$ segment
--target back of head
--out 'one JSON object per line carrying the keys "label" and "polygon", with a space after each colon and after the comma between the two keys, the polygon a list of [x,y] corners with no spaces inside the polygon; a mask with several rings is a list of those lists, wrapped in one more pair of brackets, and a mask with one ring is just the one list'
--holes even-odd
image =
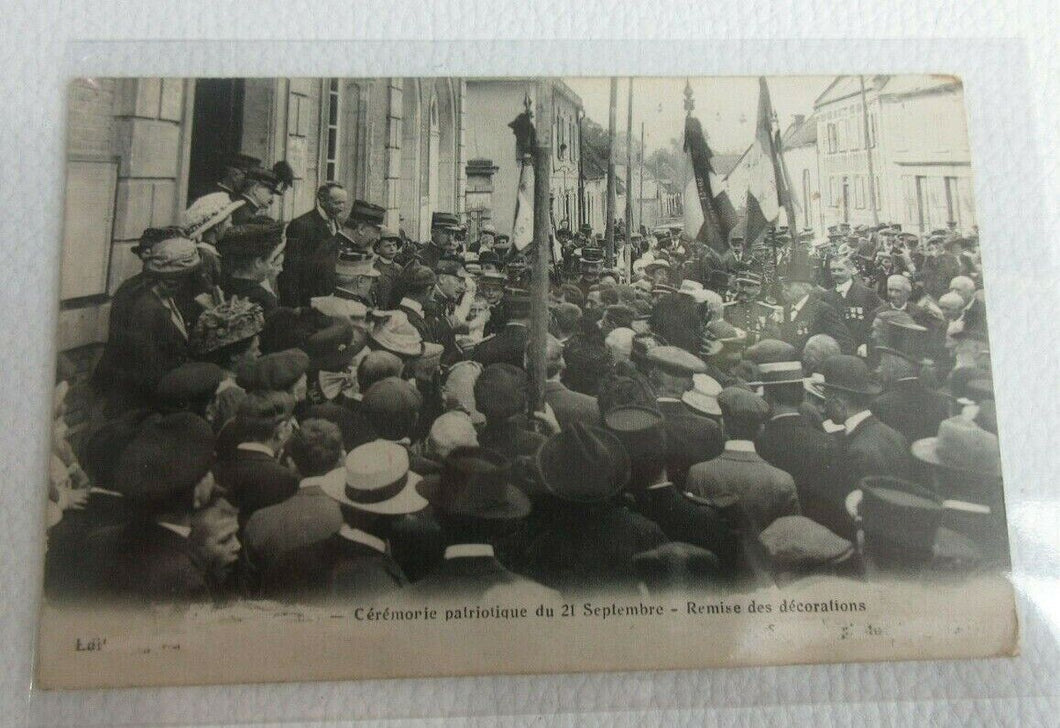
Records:
{"label": "back of head", "polygon": [[388,377],[377,382],[365,392],[362,401],[362,410],[368,422],[383,439],[395,441],[411,436],[422,404],[422,397],[414,385],[396,377]]}
{"label": "back of head", "polygon": [[286,449],[302,478],[322,475],[338,467],[344,452],[342,433],[337,425],[323,419],[305,419],[291,436],[286,445]]}
{"label": "back of head", "polygon": [[310,419],[325,420],[337,426],[341,432],[343,448],[348,452],[361,445],[377,439],[377,435],[362,414],[342,405],[330,401],[308,407],[302,414],[303,420]]}
{"label": "back of head", "polygon": [[279,426],[293,418],[296,401],[293,395],[285,391],[252,391],[242,400],[236,413],[235,426],[242,437],[244,441],[266,442],[273,438]]}
{"label": "back of head", "polygon": [[368,353],[361,361],[357,369],[357,380],[361,392],[365,392],[375,383],[388,377],[399,377],[404,369],[404,364],[398,356],[390,352],[380,350],[376,350]]}
{"label": "back of head", "polygon": [[498,363],[487,366],[478,377],[474,385],[474,392],[477,411],[481,412],[489,422],[503,421],[526,410],[529,381],[526,371],[510,364]]}
{"label": "back of head", "polygon": [[804,346],[802,359],[804,371],[807,375],[817,372],[824,361],[833,356],[841,354],[841,349],[835,339],[825,334],[818,334],[809,338]]}

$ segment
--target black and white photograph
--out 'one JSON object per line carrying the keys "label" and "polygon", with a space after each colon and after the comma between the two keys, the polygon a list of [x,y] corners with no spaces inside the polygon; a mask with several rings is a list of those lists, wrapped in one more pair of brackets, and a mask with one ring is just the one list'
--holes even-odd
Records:
{"label": "black and white photograph", "polygon": [[44,689],[677,668],[1016,655],[1018,640],[981,254],[999,243],[979,236],[964,86],[955,75],[285,78],[79,78],[68,84],[61,268],[50,468],[40,482],[47,513],[37,680]]}

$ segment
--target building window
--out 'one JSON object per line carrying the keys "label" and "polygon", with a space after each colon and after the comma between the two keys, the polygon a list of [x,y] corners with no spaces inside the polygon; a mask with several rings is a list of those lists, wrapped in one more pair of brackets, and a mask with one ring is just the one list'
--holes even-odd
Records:
{"label": "building window", "polygon": [[865,180],[864,176],[859,175],[855,177],[855,207],[858,209],[865,209],[866,205],[865,196]]}
{"label": "building window", "polygon": [[330,79],[328,83],[327,102],[325,174],[325,179],[329,181],[336,180],[339,172],[338,165],[340,102],[340,84],[339,79]]}
{"label": "building window", "polygon": [[882,210],[882,201],[880,183],[880,179],[878,175],[874,177],[873,183],[874,201],[876,210]]}
{"label": "building window", "polygon": [[837,124],[837,151],[842,152],[847,150],[847,133],[849,120],[843,120],[841,123]]}
{"label": "building window", "polygon": [[840,183],[838,177],[831,177],[829,181],[830,182],[829,189],[829,203],[831,207],[838,207],[840,198]]}
{"label": "building window", "polygon": [[827,126],[827,147],[829,153],[834,153],[838,150],[836,125],[830,122]]}
{"label": "building window", "polygon": [[864,132],[864,127],[860,117],[855,117],[848,122],[851,124],[850,142],[850,150],[860,150]]}

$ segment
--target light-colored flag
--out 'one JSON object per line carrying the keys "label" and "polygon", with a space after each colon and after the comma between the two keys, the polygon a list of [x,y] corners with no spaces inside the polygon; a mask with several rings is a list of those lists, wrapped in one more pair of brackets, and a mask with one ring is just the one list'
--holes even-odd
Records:
{"label": "light-colored flag", "polygon": [[512,231],[511,240],[513,247],[520,252],[529,246],[533,239],[534,225],[534,174],[532,162],[528,161],[523,161],[520,172],[514,220]]}
{"label": "light-colored flag", "polygon": [[772,126],[772,108],[767,85],[764,78],[760,78],[760,92],[756,138],[745,158],[747,166],[747,192],[746,211],[747,219],[745,239],[748,246],[756,243],[765,233],[768,227],[776,223],[780,210],[780,180],[778,180],[778,166],[775,153]]}

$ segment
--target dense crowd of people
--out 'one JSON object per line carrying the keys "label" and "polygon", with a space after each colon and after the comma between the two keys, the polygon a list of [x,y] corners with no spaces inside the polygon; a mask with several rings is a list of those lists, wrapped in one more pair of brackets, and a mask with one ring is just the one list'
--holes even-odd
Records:
{"label": "dense crowd of people", "polygon": [[288,168],[236,154],[216,190],[193,201],[179,227],[145,230],[135,250],[144,267],[112,296],[109,336],[91,383],[101,415],[74,439],[64,428],[65,381],[57,389],[45,592],[55,601],[101,598],[139,603],[267,599],[304,605],[385,597],[495,599],[514,592],[569,595],[602,589],[631,594],[697,589],[749,590],[809,578],[949,578],[1005,568],[1008,552],[977,239],[944,229],[919,237],[895,226],[835,227],[820,241],[809,231],[771,230],[764,240],[746,241],[737,227],[723,251],[664,229],[634,232],[609,252],[589,226],[556,231],[558,256],[551,269],[544,405],[531,410],[529,262],[486,221],[471,239],[455,213],[434,212],[429,242],[385,227],[385,210],[330,182],[318,189],[314,208],[286,223],[266,216],[273,199],[292,184]]}

